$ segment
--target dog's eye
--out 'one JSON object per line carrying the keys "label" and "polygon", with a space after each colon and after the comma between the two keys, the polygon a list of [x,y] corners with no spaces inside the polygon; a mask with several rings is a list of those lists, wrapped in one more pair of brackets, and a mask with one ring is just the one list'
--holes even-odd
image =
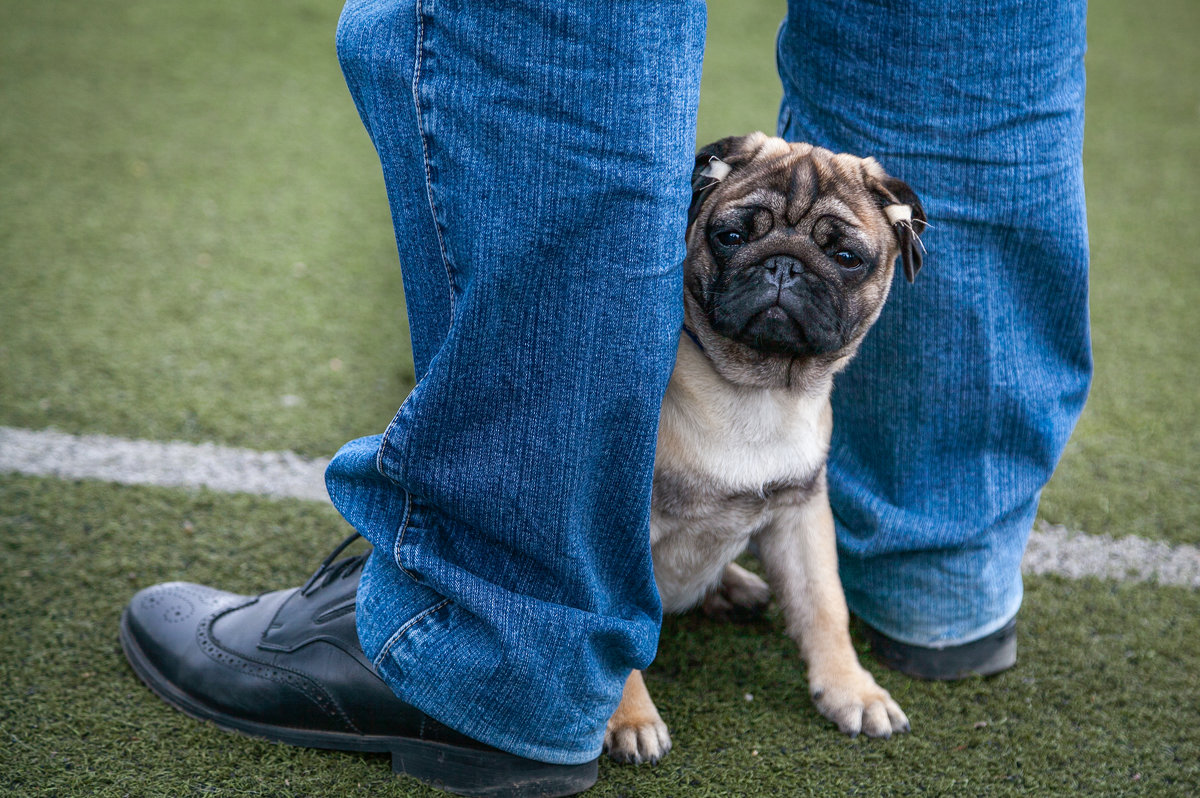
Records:
{"label": "dog's eye", "polygon": [[834,261],[842,268],[848,270],[854,270],[860,268],[863,264],[863,260],[852,252],[846,250],[842,250],[833,254]]}
{"label": "dog's eye", "polygon": [[735,247],[745,243],[745,239],[742,234],[734,230],[723,230],[716,233],[714,237],[719,244],[726,247]]}

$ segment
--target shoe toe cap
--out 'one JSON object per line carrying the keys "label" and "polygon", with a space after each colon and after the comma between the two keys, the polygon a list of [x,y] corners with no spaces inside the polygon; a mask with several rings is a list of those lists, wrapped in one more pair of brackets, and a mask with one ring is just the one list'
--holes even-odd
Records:
{"label": "shoe toe cap", "polygon": [[123,613],[121,621],[121,639],[131,663],[141,673],[146,665],[160,671],[172,669],[172,664],[188,660],[190,651],[196,648],[197,629],[202,622],[213,614],[247,601],[246,597],[201,585],[183,582],[171,582],[148,587],[136,593]]}
{"label": "shoe toe cap", "polygon": [[129,614],[143,626],[168,628],[172,626],[196,622],[213,611],[242,600],[242,596],[201,585],[183,582],[172,582],[155,585],[144,589],[135,594],[129,605]]}

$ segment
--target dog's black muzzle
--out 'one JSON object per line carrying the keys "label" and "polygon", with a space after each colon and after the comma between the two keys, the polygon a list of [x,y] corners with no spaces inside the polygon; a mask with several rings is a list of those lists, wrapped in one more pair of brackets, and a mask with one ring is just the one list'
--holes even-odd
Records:
{"label": "dog's black muzzle", "polygon": [[716,286],[710,311],[713,327],[718,333],[761,352],[797,356],[829,354],[846,346],[850,332],[842,317],[840,295],[801,260],[789,255],[774,255],[748,268],[723,275],[725,284]]}

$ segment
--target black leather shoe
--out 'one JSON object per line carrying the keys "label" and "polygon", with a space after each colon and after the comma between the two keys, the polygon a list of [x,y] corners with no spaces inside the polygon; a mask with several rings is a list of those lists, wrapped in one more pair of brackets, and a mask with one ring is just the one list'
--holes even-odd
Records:
{"label": "black leather shoe", "polygon": [[1015,618],[999,630],[983,638],[962,645],[939,648],[922,647],[897,641],[860,621],[864,638],[869,642],[873,656],[887,667],[913,677],[928,680],[957,680],[975,676],[991,676],[1013,667],[1016,662],[1016,622]]}
{"label": "black leather shoe", "polygon": [[237,732],[297,746],[358,751],[391,752],[393,769],[457,794],[476,796],[566,796],[585,790],[597,781],[597,760],[580,765],[553,765],[518,757],[465,737],[398,699],[362,653],[355,628],[355,595],[365,555],[333,561],[357,536],[350,536],[326,560],[304,587],[248,597],[189,583],[163,583],[138,592],[120,618],[120,639],[125,655],[138,676],[161,698],[184,713]]}

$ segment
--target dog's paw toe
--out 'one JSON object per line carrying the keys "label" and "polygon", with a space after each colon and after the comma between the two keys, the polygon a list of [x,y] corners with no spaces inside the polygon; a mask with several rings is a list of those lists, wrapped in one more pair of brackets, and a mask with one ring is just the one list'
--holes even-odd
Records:
{"label": "dog's paw toe", "polygon": [[604,748],[610,757],[619,762],[637,764],[655,764],[671,750],[671,739],[666,725],[659,718],[638,724],[610,725],[606,732]]}
{"label": "dog's paw toe", "polygon": [[861,729],[867,736],[872,737],[890,738],[893,730],[887,707],[881,701],[876,701],[865,707],[863,711]]}
{"label": "dog's paw toe", "polygon": [[904,712],[885,690],[877,686],[872,678],[863,671],[864,678],[854,679],[855,684],[840,686],[825,686],[813,689],[812,696],[817,709],[827,718],[835,723],[840,731],[853,737],[861,733],[874,738],[889,738],[894,734],[908,732],[911,726]]}

